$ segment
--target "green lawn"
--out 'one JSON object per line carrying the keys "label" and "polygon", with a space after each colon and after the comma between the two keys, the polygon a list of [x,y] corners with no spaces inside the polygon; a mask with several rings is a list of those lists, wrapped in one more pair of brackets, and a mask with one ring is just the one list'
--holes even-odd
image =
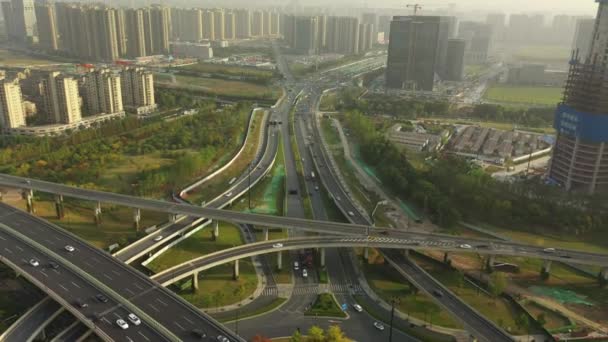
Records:
{"label": "green lawn", "polygon": [[550,331],[556,330],[571,325],[570,321],[565,317],[553,311],[548,310],[535,303],[531,302],[532,303],[525,303],[524,306],[532,316],[536,319],[541,315],[543,315],[545,319],[546,323],[543,327]]}
{"label": "green lawn", "polygon": [[571,48],[566,46],[540,45],[531,45],[529,46],[522,46],[514,49],[513,57],[522,61],[529,61],[562,62],[566,64],[570,58],[571,54]]}
{"label": "green lawn", "polygon": [[451,290],[462,300],[477,310],[487,318],[503,328],[512,334],[519,335],[528,333],[515,325],[515,318],[522,314],[522,310],[517,306],[502,298],[494,298],[477,289],[467,282],[463,280],[462,275],[457,271],[447,266],[431,260],[413,255],[412,257],[428,272],[436,279]]}
{"label": "green lawn", "polygon": [[329,92],[322,96],[320,106],[320,110],[323,111],[335,111],[336,109],[337,100],[337,96],[336,92]]}
{"label": "green lawn", "polygon": [[[203,201],[209,201],[226,191],[230,180],[241,175],[246,172],[257,150],[261,138],[260,133],[263,127],[262,123],[263,121],[264,113],[258,110],[252,119],[251,130],[249,133],[249,139],[243,152],[236,161],[219,175],[213,178],[199,187],[187,194],[188,199],[193,203],[199,204]],[[222,160],[222,163],[215,163],[213,170],[209,170],[209,174],[229,161],[240,148],[242,142],[245,137],[238,137],[239,143],[237,144],[238,148],[233,153]]]}
{"label": "green lawn", "polygon": [[[66,63],[62,62],[54,61],[40,57],[36,57],[21,53],[4,49],[0,49],[0,66],[16,66],[47,65],[51,64]],[[57,59],[60,60],[60,58]]]}
{"label": "green lawn", "polygon": [[237,76],[244,76],[264,78],[272,78],[274,75],[271,70],[265,70],[252,67],[244,67],[233,65],[227,65],[211,63],[200,62],[197,64],[189,65],[181,67],[175,68],[178,70],[187,70],[199,72],[204,73],[214,73]]}
{"label": "green lawn", "polygon": [[484,99],[489,101],[514,104],[525,104],[538,105],[555,106],[561,101],[563,90],[561,87],[541,87],[507,86],[500,86],[496,85],[489,88],[484,95]]}
{"label": "green lawn", "polygon": [[389,265],[382,264],[374,265],[363,264],[363,270],[368,282],[373,290],[377,294],[386,301],[390,301],[394,298],[399,299],[398,309],[403,313],[428,322],[432,320],[433,324],[449,328],[461,328],[460,324],[452,318],[450,314],[435,304],[432,298],[420,292],[412,285],[408,282]]}
{"label": "green lawn", "polygon": [[[209,308],[233,304],[251,295],[257,287],[257,276],[250,259],[241,259],[239,263],[240,276],[238,280],[233,280],[233,263],[221,265],[203,272],[199,273],[199,290],[192,293],[191,284],[191,279],[184,281],[177,292],[184,298],[199,308]],[[212,237],[212,228],[206,227],[167,251],[150,263],[148,267],[156,273],[182,263],[214,252],[244,244],[239,227],[225,223],[220,223],[220,234],[218,240],[214,241]],[[243,290],[242,296],[235,293],[240,286]]]}
{"label": "green lawn", "polygon": [[194,87],[212,95],[241,97],[253,99],[257,98],[268,99],[277,99],[281,96],[281,92],[279,88],[274,86],[265,86],[247,82],[233,81],[209,78],[196,77],[190,76],[176,75],[177,83],[181,86],[188,88],[192,88]]}
{"label": "green lawn", "polygon": [[333,317],[338,317],[343,318],[347,316],[341,309],[333,295],[328,293],[325,293],[318,295],[314,303],[304,315],[310,316]]}

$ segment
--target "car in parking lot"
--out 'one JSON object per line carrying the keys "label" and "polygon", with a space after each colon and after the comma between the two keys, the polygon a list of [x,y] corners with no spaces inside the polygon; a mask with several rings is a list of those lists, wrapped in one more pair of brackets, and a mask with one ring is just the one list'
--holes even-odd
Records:
{"label": "car in parking lot", "polygon": [[118,319],[116,322],[116,323],[121,329],[126,330],[130,327],[129,326],[127,322],[122,319]]}
{"label": "car in parking lot", "polygon": [[75,250],[75,248],[74,247],[70,245],[67,245],[63,248],[67,251],[70,252],[74,252]]}
{"label": "car in parking lot", "polygon": [[382,331],[386,330],[385,329],[384,325],[381,323],[376,321],[376,322],[373,323],[374,327],[379,330]]}
{"label": "car in parking lot", "polygon": [[29,260],[29,264],[34,267],[38,267],[39,265],[39,261],[37,259],[33,258]]}
{"label": "car in parking lot", "polygon": [[141,324],[141,320],[135,314],[131,313],[128,316],[129,321],[135,325],[137,326]]}
{"label": "car in parking lot", "polygon": [[352,305],[354,309],[354,310],[358,312],[362,312],[363,310],[363,308],[358,304],[354,304]]}
{"label": "car in parking lot", "polygon": [[107,303],[109,300],[105,295],[101,294],[97,294],[96,296],[95,294],[95,299],[100,302],[103,303]]}

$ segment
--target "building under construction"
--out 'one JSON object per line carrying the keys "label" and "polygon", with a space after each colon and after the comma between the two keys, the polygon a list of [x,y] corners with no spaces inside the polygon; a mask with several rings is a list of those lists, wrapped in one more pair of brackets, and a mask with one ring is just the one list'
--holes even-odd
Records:
{"label": "building under construction", "polygon": [[[558,133],[550,170],[550,179],[563,186],[568,190],[586,192],[590,194],[608,191],[608,44],[608,0],[596,0],[599,4],[594,33],[589,53],[575,50],[572,57],[568,79],[565,88],[563,102],[558,106],[554,125]],[[579,59],[580,55],[587,56],[584,60]]]}

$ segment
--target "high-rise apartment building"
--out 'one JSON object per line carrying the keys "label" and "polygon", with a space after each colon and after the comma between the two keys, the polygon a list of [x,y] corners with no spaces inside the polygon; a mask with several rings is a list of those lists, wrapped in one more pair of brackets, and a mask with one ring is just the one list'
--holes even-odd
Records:
{"label": "high-rise apartment building", "polygon": [[55,4],[51,2],[45,1],[43,2],[37,2],[35,5],[35,12],[37,20],[38,34],[38,43],[43,49],[50,50],[59,50],[58,34]]}
{"label": "high-rise apartment building", "polygon": [[386,76],[386,86],[390,88],[430,91],[434,90],[435,76],[444,72],[446,63],[447,54],[448,24],[444,17],[432,16],[395,16],[391,24]]}
{"label": "high-rise apartment building", "polygon": [[4,79],[0,79],[0,131],[5,131],[19,127],[26,126],[26,117],[24,109],[21,90],[18,79],[11,81]]}
{"label": "high-rise apartment building", "polygon": [[569,76],[566,84],[563,101],[558,107],[556,112],[555,125],[557,136],[549,173],[549,178],[569,191],[589,193],[606,193],[608,186],[608,85],[605,81],[608,76],[608,0],[599,0],[599,7],[594,30],[593,37],[587,58],[583,61],[576,54],[570,64]]}
{"label": "high-rise apartment building", "polygon": [[225,39],[229,40],[233,40],[236,39],[236,16],[234,12],[232,11],[226,11],[224,15],[224,31]]}
{"label": "high-rise apartment building", "polygon": [[147,51],[149,55],[169,54],[170,49],[169,40],[171,33],[171,19],[170,8],[162,6],[154,6],[149,8],[145,12],[148,17],[147,24],[145,19],[144,21],[146,25],[145,29],[147,33],[146,41],[150,44],[147,47]]}
{"label": "high-rise apartment building", "polygon": [[506,15],[503,13],[493,13],[487,15],[486,20],[486,24],[490,25],[492,29],[493,37],[493,41],[504,41],[506,32]]}
{"label": "high-rise apartment building", "polygon": [[280,29],[281,25],[280,18],[281,18],[281,14],[273,11],[274,12],[270,12],[270,24],[269,35],[275,37],[280,35],[281,33]]}
{"label": "high-rise apartment building", "polygon": [[318,17],[296,17],[295,30],[296,28],[295,37],[295,42],[293,47],[297,54],[310,55],[317,53],[319,48],[318,41]]}
{"label": "high-rise apartment building", "polygon": [[47,122],[55,124],[71,124],[80,121],[82,117],[79,92],[78,81],[72,77],[64,75],[59,72],[50,72],[47,77],[42,80],[40,88],[44,103],[44,110],[47,116]]}
{"label": "high-rise apartment building", "polygon": [[125,23],[128,40],[127,43],[127,56],[131,58],[146,56],[147,55],[146,42],[146,30],[145,11],[142,9],[127,9],[125,12]]}
{"label": "high-rise apartment building", "polygon": [[444,79],[450,81],[462,81],[464,75],[465,53],[467,42],[463,39],[449,39],[448,41],[445,76]]}
{"label": "high-rise apartment building", "polygon": [[36,18],[34,2],[33,0],[12,0],[9,2],[3,2],[2,7],[6,29],[10,41],[22,43],[31,42],[35,41],[36,27]]}
{"label": "high-rise apartment building", "polygon": [[378,34],[378,23],[379,25],[378,19],[378,15],[375,13],[370,12],[366,13],[363,13],[362,16],[361,23],[364,24],[368,24],[373,25],[373,30],[371,34],[373,38],[373,42],[374,44],[377,40]]}
{"label": "high-rise apartment building", "polygon": [[458,37],[465,40],[467,44],[465,54],[465,63],[469,65],[480,64],[486,63],[488,58],[492,36],[491,26],[489,25],[477,22],[464,21],[460,23]]}
{"label": "high-rise apartment building", "polygon": [[327,38],[326,51],[328,52],[346,54],[359,54],[360,36],[360,30],[361,28],[358,19],[353,17],[329,17],[327,25]]}
{"label": "high-rise apartment building", "polygon": [[236,34],[237,38],[242,39],[246,39],[252,37],[252,18],[251,11],[246,9],[240,9],[235,11],[236,17]]}
{"label": "high-rise apartment building", "polygon": [[254,37],[262,37],[264,33],[264,15],[263,11],[260,10],[256,10],[252,12],[252,20],[251,35]]}
{"label": "high-rise apartment building", "polygon": [[83,81],[85,107],[88,115],[119,113],[123,111],[122,93],[121,86],[121,76],[108,69],[92,70],[86,74]]}
{"label": "high-rise apartment building", "polygon": [[118,8],[115,10],[116,22],[116,32],[117,38],[118,52],[119,56],[124,57],[122,56],[127,56],[128,52],[128,44],[129,38],[127,33],[126,18],[126,10],[123,8]]}
{"label": "high-rise apartment building", "polygon": [[576,23],[575,32],[572,47],[573,50],[578,51],[581,60],[585,60],[589,55],[592,39],[593,41],[593,34],[595,26],[595,19],[579,19]]}
{"label": "high-rise apartment building", "polygon": [[214,20],[215,16],[213,11],[207,10],[205,10],[203,14],[203,23],[204,27],[203,32],[204,39],[211,40],[216,40],[215,27],[216,26]]}
{"label": "high-rise apartment building", "polygon": [[177,38],[183,41],[187,41],[198,42],[204,39],[203,32],[203,11],[200,9],[191,9],[175,9],[171,10],[182,14],[179,17],[180,22],[173,25],[173,31],[177,33]]}
{"label": "high-rise apartment building", "polygon": [[215,40],[225,40],[225,13],[223,9],[217,9],[213,11],[214,21],[214,26]]}
{"label": "high-rise apartment building", "polygon": [[151,108],[156,108],[154,89],[154,79],[152,73],[142,68],[129,67],[124,70],[121,75],[121,84],[124,107],[139,114],[149,112]]}

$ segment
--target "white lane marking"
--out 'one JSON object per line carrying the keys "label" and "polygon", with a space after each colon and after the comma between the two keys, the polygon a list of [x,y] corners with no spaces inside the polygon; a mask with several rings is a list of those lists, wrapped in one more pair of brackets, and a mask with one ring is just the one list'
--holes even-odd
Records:
{"label": "white lane marking", "polygon": [[194,322],[185,316],[182,316],[184,319],[185,320],[189,322],[190,324],[194,324]]}
{"label": "white lane marking", "polygon": [[141,290],[143,290],[143,286],[142,288],[138,283],[134,283],[135,287],[136,287]]}
{"label": "white lane marking", "polygon": [[86,261],[82,261],[85,262],[83,263],[90,267],[93,267],[93,265]]}
{"label": "white lane marking", "polygon": [[113,312],[113,314],[117,319],[121,319],[121,317],[115,312]]}
{"label": "white lane marking", "polygon": [[139,330],[138,334],[142,336],[145,340],[150,341],[150,339],[145,335],[141,332]]}
{"label": "white lane marking", "polygon": [[156,298],[156,302],[157,301],[164,305],[164,306],[168,306],[168,304],[164,302],[159,298]]}
{"label": "white lane marking", "polygon": [[92,257],[92,260],[96,262],[97,263],[101,263],[101,261],[94,257]]}
{"label": "white lane marking", "polygon": [[39,272],[44,275],[44,276],[48,278],[48,276],[44,271],[40,270]]}
{"label": "white lane marking", "polygon": [[73,283],[71,284],[78,288],[81,288],[79,285],[74,282],[70,282]]}
{"label": "white lane marking", "polygon": [[131,290],[128,288],[126,288],[124,289],[132,295],[135,295],[135,293]]}
{"label": "white lane marking", "polygon": [[0,236],[0,239],[4,241],[6,241],[6,239],[4,237]]}
{"label": "white lane marking", "polygon": [[122,275],[119,273],[121,272],[115,271],[117,270],[112,270],[112,274],[113,273],[118,276]]}
{"label": "white lane marking", "polygon": [[59,241],[61,241],[61,238],[57,237],[59,236],[54,236],[55,239]]}
{"label": "white lane marking", "polygon": [[104,321],[108,324],[112,324],[111,323],[105,316],[104,318],[103,316],[102,321]]}
{"label": "white lane marking", "polygon": [[19,247],[21,246],[15,245],[15,248],[19,250],[21,252],[25,251],[22,249],[24,248]]}
{"label": "white lane marking", "polygon": [[58,284],[60,287],[66,291],[69,291],[66,287],[61,284]]}
{"label": "white lane marking", "polygon": [[154,306],[152,304],[148,304],[151,308],[157,312],[160,312],[160,310],[159,310]]}
{"label": "white lane marking", "polygon": [[180,328],[180,329],[185,331],[186,329],[178,323],[177,322],[173,322],[174,324]]}
{"label": "white lane marking", "polygon": [[55,245],[55,242],[51,240],[47,239],[45,239],[46,242],[52,245]]}
{"label": "white lane marking", "polygon": [[105,275],[103,276],[110,280],[113,280],[113,278],[108,275],[104,273],[103,275]]}
{"label": "white lane marking", "polygon": [[6,248],[4,248],[4,250],[11,254],[13,253],[10,249]]}

